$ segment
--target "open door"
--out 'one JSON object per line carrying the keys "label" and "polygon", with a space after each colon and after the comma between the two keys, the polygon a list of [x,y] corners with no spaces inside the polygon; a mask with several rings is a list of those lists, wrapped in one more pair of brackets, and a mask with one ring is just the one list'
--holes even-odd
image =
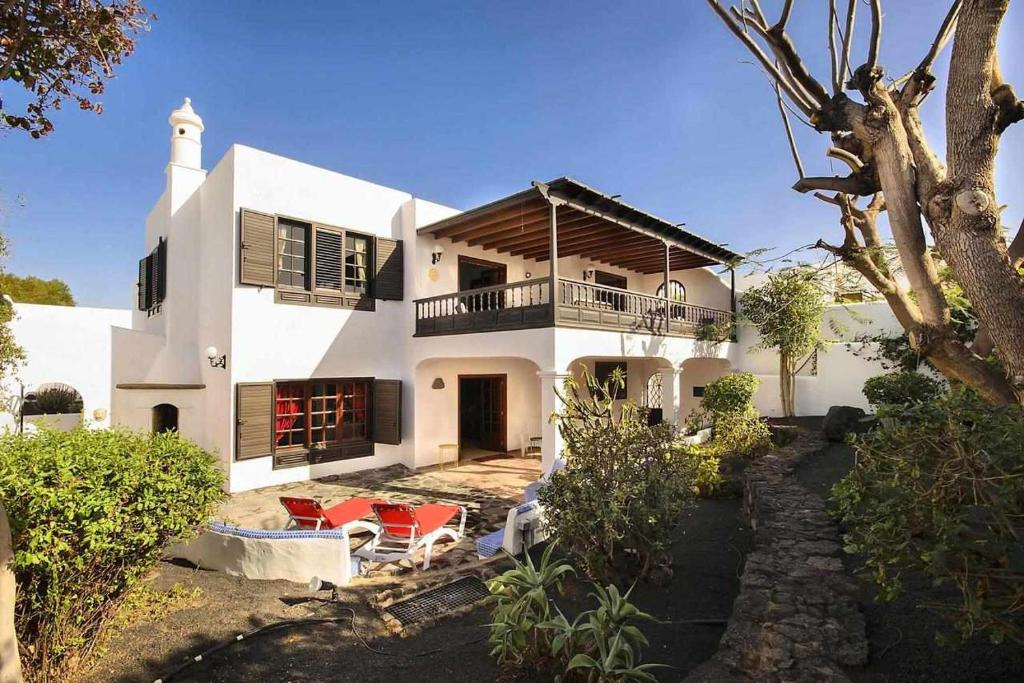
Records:
{"label": "open door", "polygon": [[[465,292],[507,284],[507,266],[502,263],[492,262],[461,255],[458,261],[459,292]],[[463,300],[468,312],[499,309],[504,307],[504,291],[487,291],[482,293],[466,295]]]}
{"label": "open door", "polygon": [[459,433],[460,455],[471,457],[481,451],[500,452],[507,452],[507,375],[472,375],[459,377]]}

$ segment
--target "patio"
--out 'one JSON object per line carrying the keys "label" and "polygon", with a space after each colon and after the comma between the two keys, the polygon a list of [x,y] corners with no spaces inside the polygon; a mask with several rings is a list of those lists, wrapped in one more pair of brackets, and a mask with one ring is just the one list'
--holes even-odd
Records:
{"label": "patio", "polygon": [[[466,532],[459,544],[439,543],[434,549],[431,568],[449,568],[476,559],[475,539],[504,526],[509,507],[522,501],[524,487],[540,477],[540,460],[507,454],[461,462],[459,466],[443,470],[436,469],[412,471],[400,465],[259,489],[232,495],[220,508],[218,519],[241,527],[259,529],[284,529],[289,517],[278,499],[282,496],[311,497],[327,507],[353,497],[372,497],[417,505],[428,503],[446,503],[464,506],[467,511]],[[353,547],[363,544],[367,536],[357,536],[352,539]],[[423,561],[420,553],[416,563]]]}

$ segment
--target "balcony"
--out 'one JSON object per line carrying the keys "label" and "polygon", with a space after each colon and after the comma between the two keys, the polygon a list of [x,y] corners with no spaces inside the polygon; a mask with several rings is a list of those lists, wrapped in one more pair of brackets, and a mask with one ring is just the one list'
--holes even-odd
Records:
{"label": "balcony", "polygon": [[652,295],[559,277],[556,295],[552,301],[550,278],[539,278],[415,300],[416,320],[416,336],[432,336],[555,327],[569,327],[653,335],[694,337],[701,326],[710,324],[730,335],[734,317],[732,312],[681,302],[672,302]]}

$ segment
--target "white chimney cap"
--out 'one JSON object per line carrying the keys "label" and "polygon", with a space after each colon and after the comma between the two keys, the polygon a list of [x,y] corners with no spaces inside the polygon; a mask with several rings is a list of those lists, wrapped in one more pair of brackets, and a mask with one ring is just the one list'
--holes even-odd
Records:
{"label": "white chimney cap", "polygon": [[182,106],[178,109],[172,112],[168,120],[172,126],[184,124],[196,126],[201,133],[204,129],[202,119],[195,112],[191,105],[191,101],[189,97],[185,97]]}

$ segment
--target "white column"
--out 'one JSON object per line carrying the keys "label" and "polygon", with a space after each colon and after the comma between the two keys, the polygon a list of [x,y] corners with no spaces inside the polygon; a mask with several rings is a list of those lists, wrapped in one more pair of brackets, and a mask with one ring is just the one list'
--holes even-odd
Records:
{"label": "white column", "polygon": [[550,420],[552,414],[562,412],[564,404],[555,391],[556,387],[561,392],[563,383],[568,374],[550,371],[537,373],[540,379],[541,391],[541,400],[540,431],[542,438],[542,473],[546,474],[550,472],[557,459],[561,458],[564,444],[557,423]]}
{"label": "white column", "polygon": [[679,424],[681,403],[680,398],[680,380],[681,370],[673,367],[660,368],[662,396],[662,412],[664,421],[673,424]]}

